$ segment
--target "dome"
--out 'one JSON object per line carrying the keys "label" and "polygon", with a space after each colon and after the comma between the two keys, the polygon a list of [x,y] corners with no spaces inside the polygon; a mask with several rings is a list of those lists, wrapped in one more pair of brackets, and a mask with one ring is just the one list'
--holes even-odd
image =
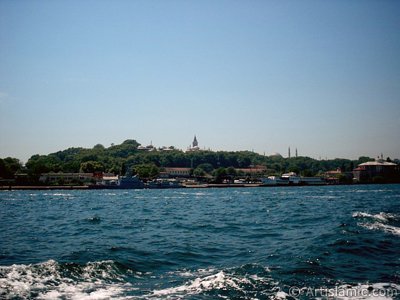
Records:
{"label": "dome", "polygon": [[274,152],[270,155],[268,156],[273,157],[282,157],[282,155],[281,154],[277,152]]}

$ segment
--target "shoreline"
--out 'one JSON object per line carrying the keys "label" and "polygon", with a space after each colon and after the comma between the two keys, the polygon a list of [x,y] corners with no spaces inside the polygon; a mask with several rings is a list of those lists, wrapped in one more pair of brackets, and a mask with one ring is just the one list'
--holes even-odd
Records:
{"label": "shoreline", "polygon": [[90,188],[87,186],[0,186],[0,191],[7,191],[18,190],[86,190]]}
{"label": "shoreline", "polygon": [[[186,188],[190,189],[199,188],[252,188],[262,187],[264,188],[277,187],[293,187],[316,186],[327,186],[350,185],[363,185],[386,184],[397,184],[395,183],[361,183],[339,184],[320,184],[314,185],[310,184],[304,185],[267,185],[259,183],[241,184],[207,184],[189,185],[185,185],[181,187],[167,189],[177,189]],[[28,190],[92,190],[90,187],[85,185],[81,186],[10,186],[0,186],[0,191]],[[126,190],[136,190],[134,189],[123,189]],[[156,187],[151,189],[157,189]],[[165,189],[164,187],[159,189]],[[148,189],[147,187],[143,189]]]}

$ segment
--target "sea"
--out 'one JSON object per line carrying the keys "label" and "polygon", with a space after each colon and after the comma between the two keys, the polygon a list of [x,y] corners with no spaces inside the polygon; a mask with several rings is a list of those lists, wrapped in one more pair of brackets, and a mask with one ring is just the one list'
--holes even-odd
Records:
{"label": "sea", "polygon": [[400,185],[367,185],[282,187],[146,190],[84,190],[0,191],[0,299],[400,299]]}

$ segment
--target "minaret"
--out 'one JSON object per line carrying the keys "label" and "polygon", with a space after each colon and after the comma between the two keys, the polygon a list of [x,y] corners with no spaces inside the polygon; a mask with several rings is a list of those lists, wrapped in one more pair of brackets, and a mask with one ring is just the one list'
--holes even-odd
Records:
{"label": "minaret", "polygon": [[298,155],[298,151],[296,147],[295,152],[295,156],[297,159]]}
{"label": "minaret", "polygon": [[291,158],[291,151],[289,146],[288,149],[288,158]]}

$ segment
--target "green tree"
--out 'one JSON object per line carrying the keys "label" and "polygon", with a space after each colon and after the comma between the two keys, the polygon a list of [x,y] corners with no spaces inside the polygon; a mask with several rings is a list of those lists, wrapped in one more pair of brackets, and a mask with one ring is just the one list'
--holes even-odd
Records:
{"label": "green tree", "polygon": [[229,176],[235,177],[237,174],[237,173],[234,167],[228,167],[226,170],[226,174]]}
{"label": "green tree", "polygon": [[217,183],[221,183],[226,179],[227,175],[226,169],[223,167],[221,167],[213,171],[214,181]]}
{"label": "green tree", "polygon": [[374,161],[374,159],[369,157],[364,156],[360,156],[362,157],[359,157],[357,164],[358,165],[366,162],[373,161]]}
{"label": "green tree", "polygon": [[210,174],[213,172],[214,168],[212,164],[208,163],[203,163],[199,165],[196,167],[204,171],[205,173]]}
{"label": "green tree", "polygon": [[104,151],[105,149],[105,147],[101,144],[96,144],[93,148],[93,150],[100,151]]}
{"label": "green tree", "polygon": [[138,165],[134,166],[133,171],[133,173],[138,175],[140,179],[148,180],[156,178],[159,174],[159,168],[154,164],[140,164],[142,165]]}
{"label": "green tree", "polygon": [[86,173],[102,172],[104,171],[104,167],[100,162],[94,161],[89,161],[81,163],[80,170],[81,172]]}
{"label": "green tree", "polygon": [[202,168],[198,167],[194,169],[193,172],[193,176],[198,177],[202,177],[206,175],[206,173]]}
{"label": "green tree", "polygon": [[4,159],[0,159],[0,178],[11,179],[13,179],[16,172],[21,170],[22,169],[22,165],[20,161],[19,160],[15,158],[8,157]]}

